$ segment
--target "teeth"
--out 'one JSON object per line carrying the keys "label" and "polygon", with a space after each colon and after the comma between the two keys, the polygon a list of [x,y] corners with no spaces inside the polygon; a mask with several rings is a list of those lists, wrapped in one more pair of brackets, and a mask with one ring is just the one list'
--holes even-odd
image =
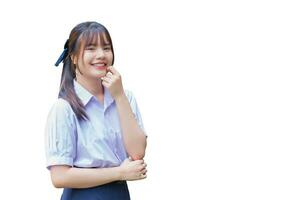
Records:
{"label": "teeth", "polygon": [[105,64],[101,63],[103,64],[91,64],[94,66],[105,66]]}

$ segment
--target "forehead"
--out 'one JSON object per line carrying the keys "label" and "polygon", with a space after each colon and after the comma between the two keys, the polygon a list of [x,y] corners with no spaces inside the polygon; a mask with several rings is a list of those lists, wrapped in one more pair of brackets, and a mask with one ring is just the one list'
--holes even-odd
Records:
{"label": "forehead", "polygon": [[88,31],[84,33],[83,33],[80,39],[80,46],[84,48],[85,47],[91,45],[99,45],[101,46],[106,45],[110,45],[111,41],[110,43],[109,37],[107,33],[103,31]]}

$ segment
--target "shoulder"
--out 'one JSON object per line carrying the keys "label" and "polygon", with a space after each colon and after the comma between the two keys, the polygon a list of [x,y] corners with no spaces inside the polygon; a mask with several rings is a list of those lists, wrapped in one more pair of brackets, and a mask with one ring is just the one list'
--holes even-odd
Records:
{"label": "shoulder", "polygon": [[71,107],[69,103],[69,102],[62,98],[59,98],[53,103],[52,108],[52,109],[67,110],[71,109]]}
{"label": "shoulder", "polygon": [[74,114],[71,106],[68,101],[64,100],[66,99],[58,98],[53,104],[50,110],[49,115],[50,117],[51,115],[58,116],[65,116],[69,117],[73,115]]}

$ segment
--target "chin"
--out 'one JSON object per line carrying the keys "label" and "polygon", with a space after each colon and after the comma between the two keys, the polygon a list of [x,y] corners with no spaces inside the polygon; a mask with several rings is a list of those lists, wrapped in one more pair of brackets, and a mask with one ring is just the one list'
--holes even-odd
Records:
{"label": "chin", "polygon": [[95,76],[100,77],[102,77],[106,75],[107,71],[105,70],[101,71],[99,71],[95,73]]}

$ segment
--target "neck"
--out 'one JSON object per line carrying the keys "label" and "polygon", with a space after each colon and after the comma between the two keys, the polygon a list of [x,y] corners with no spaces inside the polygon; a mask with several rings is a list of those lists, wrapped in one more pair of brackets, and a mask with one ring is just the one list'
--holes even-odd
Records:
{"label": "neck", "polygon": [[77,76],[76,79],[77,82],[79,83],[93,95],[97,97],[97,96],[101,96],[104,95],[104,88],[101,82],[101,79],[88,79],[82,76]]}

